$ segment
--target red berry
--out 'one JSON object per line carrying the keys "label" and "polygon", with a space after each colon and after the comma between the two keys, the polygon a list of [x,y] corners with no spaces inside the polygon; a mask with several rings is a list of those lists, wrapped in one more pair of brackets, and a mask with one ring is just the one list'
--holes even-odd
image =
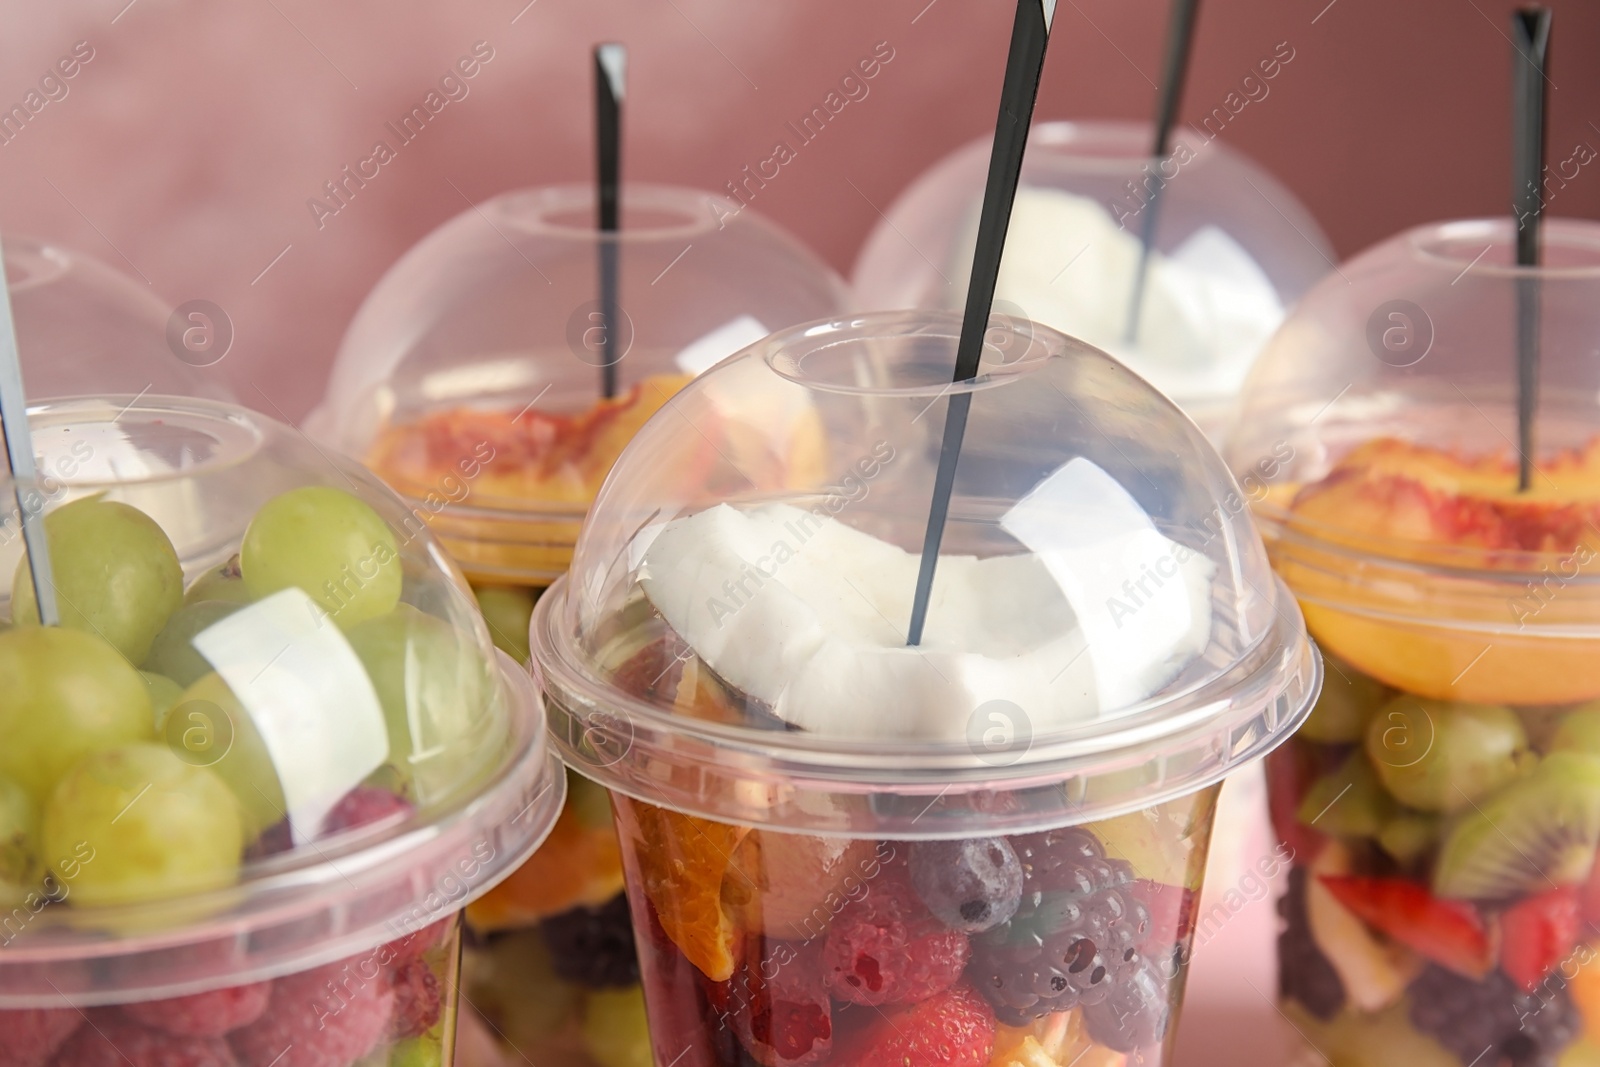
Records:
{"label": "red berry", "polygon": [[148,1028],[109,1013],[99,1013],[77,1031],[61,1049],[54,1063],[56,1067],[237,1067],[237,1061],[225,1040],[214,1037],[180,1036]]}
{"label": "red berry", "polygon": [[409,814],[413,809],[407,801],[390,791],[377,787],[362,785],[354,788],[336,803],[323,820],[322,834],[330,834],[381,821],[398,815]]}
{"label": "red berry", "polygon": [[819,947],[817,943],[751,940],[750,951],[730,979],[724,982],[705,982],[707,998],[721,1025],[730,1028],[753,1059],[764,1067],[787,1067],[815,1063],[831,1050],[833,1035],[832,1005],[823,978]]}
{"label": "red berry", "polygon": [[391,980],[395,998],[390,1034],[397,1039],[418,1037],[434,1026],[442,1015],[442,1000],[438,979],[426,962],[420,959],[412,959],[393,971]]}
{"label": "red berry", "polygon": [[[1562,886],[1519,901],[1505,911],[1501,919],[1502,946],[1500,966],[1519,987],[1530,993],[1536,991],[1543,980],[1573,953],[1579,934],[1580,893],[1576,886]],[[1557,978],[1557,985],[1565,985],[1565,978]]]}
{"label": "red berry", "polygon": [[180,1036],[218,1037],[258,1019],[266,1008],[271,992],[271,983],[263,982],[232,987],[183,997],[123,1005],[122,1012],[132,1020],[145,1026]]}
{"label": "red berry", "polygon": [[1145,879],[1136,879],[1126,888],[1146,909],[1150,918],[1150,925],[1140,941],[1140,946],[1148,946],[1153,955],[1179,943],[1181,939],[1188,937],[1194,928],[1198,901],[1197,895],[1190,889]]}
{"label": "red berry", "polygon": [[996,1035],[996,1018],[987,1001],[965,982],[947,991],[920,1002],[902,1006],[878,1017],[840,1041],[840,1049],[831,1067],[985,1067],[989,1063]]}
{"label": "red berry", "polygon": [[868,1006],[924,999],[954,986],[970,956],[968,935],[948,928],[925,907],[902,873],[886,871],[868,885],[865,895],[843,908],[829,931],[824,950],[824,966],[829,990],[839,999]]}
{"label": "red berry", "polygon": [[397,967],[407,961],[421,957],[444,941],[450,930],[451,918],[444,918],[421,928],[412,933],[388,943],[380,956],[390,967]]}
{"label": "red berry", "polygon": [[42,1067],[82,1023],[83,1017],[75,1008],[33,1009],[0,1010],[0,1067]]}
{"label": "red berry", "polygon": [[1323,875],[1319,879],[1339,902],[1375,929],[1433,961],[1463,975],[1482,979],[1494,966],[1494,954],[1487,927],[1472,903],[1436,897],[1425,886],[1405,879]]}
{"label": "red berry", "polygon": [[372,953],[276,980],[266,1012],[255,1022],[231,1034],[229,1040],[243,1067],[347,1067],[373,1050],[387,1034],[395,998],[387,974],[379,964]]}

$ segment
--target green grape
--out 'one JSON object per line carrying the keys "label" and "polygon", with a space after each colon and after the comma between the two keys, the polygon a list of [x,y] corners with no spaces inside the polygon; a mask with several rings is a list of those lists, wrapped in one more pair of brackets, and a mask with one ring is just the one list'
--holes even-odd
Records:
{"label": "green grape", "polygon": [[181,698],[183,688],[171,679],[163,675],[145,671],[139,671],[141,678],[144,682],[150,698],[153,717],[153,725],[158,729],[173,705]]}
{"label": "green grape", "polygon": [[583,825],[596,828],[606,828],[612,825],[613,819],[609,792],[601,786],[567,767],[566,776],[568,790],[567,805]]}
{"label": "green grape", "polygon": [[201,601],[181,607],[169,618],[166,626],[156,637],[142,666],[147,670],[167,676],[181,687],[186,687],[213,670],[212,666],[192,643],[195,636],[238,610],[244,605],[236,602],[216,601]]}
{"label": "green grape", "polygon": [[205,572],[191,584],[184,598],[184,604],[194,604],[207,601],[221,601],[240,605],[250,603],[253,599],[242,578],[237,553],[223,565]]}
{"label": "green grape", "polygon": [[24,788],[8,778],[0,777],[0,908],[8,909],[24,902],[28,894],[39,885],[43,872],[38,856],[38,823],[37,806]]}
{"label": "green grape", "polygon": [[1405,805],[1424,811],[1450,813],[1464,809],[1521,775],[1530,757],[1527,738],[1518,715],[1507,707],[1427,699],[1405,695],[1393,699],[1372,717],[1366,731],[1365,750],[1385,789]]}
{"label": "green grape", "polygon": [[79,763],[58,785],[44,808],[41,836],[46,857],[76,857],[69,871],[64,860],[54,860],[60,876],[70,884],[69,903],[90,906],[118,905],[165,898],[220,887],[234,881],[244,843],[236,802],[226,786],[209,769],[189,765],[160,744],[140,743],[100,752]]}
{"label": "green grape", "polygon": [[372,508],[349,493],[330,487],[311,486],[288,491],[265,503],[250,522],[240,551],[243,579],[251,595],[257,599],[296,586],[318,603],[344,629],[391,611],[399,601],[404,576],[394,532]]}
{"label": "green grape", "polygon": [[[63,626],[94,632],[117,648],[132,664],[142,663],[154,639],[183,600],[183,571],[169,538],[157,523],[135,507],[96,496],[75,501],[50,512],[45,518],[58,609]],[[13,579],[13,620],[20,625],[38,624],[39,619],[26,555],[19,563]]]}
{"label": "green grape", "polygon": [[1600,702],[1591,702],[1579,706],[1562,715],[1549,744],[1550,751],[1573,751],[1600,755]]}
{"label": "green grape", "polygon": [[387,1067],[440,1067],[443,1061],[441,1042],[438,1037],[425,1036],[399,1041],[388,1055]]}
{"label": "green grape", "polygon": [[208,767],[230,790],[238,803],[240,821],[246,842],[254,841],[262,831],[285,816],[285,800],[275,763],[252,718],[220,675],[212,673],[198,680],[180,695],[170,712],[181,717],[169,722],[164,718],[157,728],[168,746],[187,761]]}
{"label": "green grape", "polygon": [[529,627],[535,598],[532,592],[523,587],[487,586],[474,587],[474,593],[495,645],[522,665],[531,659],[529,643]]}
{"label": "green grape", "polygon": [[443,620],[406,605],[399,605],[393,612],[350,629],[347,636],[370,676],[383,710],[388,734],[390,763],[407,779],[414,797],[423,805],[470,782],[475,774],[491,766],[495,751],[504,739],[504,725],[488,664],[467,633],[459,633]]}
{"label": "green grape", "polygon": [[138,672],[111,646],[94,634],[61,627],[22,627],[0,635],[0,771],[26,789],[36,801],[44,801],[59,779],[79,760],[92,753],[155,736],[150,695]]}
{"label": "green grape", "polygon": [[642,991],[638,986],[626,989],[593,991],[587,999],[582,1029],[585,1047],[594,1060],[602,1067],[652,1067],[654,1062]]}

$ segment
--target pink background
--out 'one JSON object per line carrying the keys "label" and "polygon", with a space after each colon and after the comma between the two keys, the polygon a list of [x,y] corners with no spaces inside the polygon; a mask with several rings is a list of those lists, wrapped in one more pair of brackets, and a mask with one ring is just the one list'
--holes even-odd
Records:
{"label": "pink background", "polygon": [[[886,40],[895,56],[854,103],[764,189],[755,203],[846,272],[864,235],[909,180],[947,151],[992,127],[1011,7],[997,0],[538,0],[350,1],[3,0],[0,105],[10,107],[82,39],[95,55],[11,142],[0,144],[0,227],[73,244],[147,281],[168,302],[210,298],[229,312],[237,331],[233,352],[215,368],[247,403],[296,419],[316,401],[346,321],[387,265],[425,233],[479,200],[512,187],[589,178],[589,44],[614,37],[633,48],[626,165],[630,177],[719,189],[757,161],[857,63]],[[1267,166],[1304,199],[1344,255],[1417,221],[1502,211],[1508,199],[1506,0],[1206,0],[1184,115],[1197,122],[1283,41],[1296,56],[1222,136]],[[1166,0],[1061,0],[1039,111],[1040,118],[1148,116]],[[1273,906],[1267,898],[1244,907],[1196,956],[1178,1062],[1184,1066],[1282,1062],[1286,1028],[1271,1007]],[[1559,0],[1552,74],[1550,161],[1566,160],[1579,142],[1600,148],[1600,4]],[[347,164],[354,165],[479,40],[494,53],[455,101],[321,229],[306,205]],[[1208,891],[1213,898],[1236,885],[1243,867],[1272,849],[1262,820],[1236,819]],[[1600,166],[1584,168],[1550,206],[1556,214],[1600,216]]]}
{"label": "pink background", "polygon": [[[853,103],[760,194],[757,204],[847,272],[861,239],[907,181],[953,147],[992,128],[1011,8],[998,0],[761,0],[496,0],[201,3],[197,0],[4,0],[0,104],[16,103],[77,40],[88,40],[95,56],[13,141],[0,145],[0,227],[71,243],[146,279],[168,303],[203,297],[222,305],[236,324],[235,348],[217,368],[247,402],[297,418],[317,399],[344,325],[385,266],[422,235],[473,202],[514,186],[587,179],[590,173],[588,44],[611,37],[633,46],[626,166],[630,176],[718,189],[772,152],[773,143],[882,40],[895,50],[863,101]],[[1296,57],[1222,135],[1276,173],[1305,200],[1345,255],[1409,223],[1453,215],[1498,212],[1508,198],[1506,0],[1207,0],[1184,115],[1196,122],[1282,41]],[[1146,117],[1151,109],[1167,0],[1061,0],[1039,117]],[[1557,1],[1550,160],[1565,160],[1580,140],[1600,148],[1600,70],[1586,55],[1600,39],[1600,5]],[[320,230],[305,203],[345,166],[367,157],[374,141],[480,39],[495,53],[455,101]],[[1556,198],[1553,212],[1594,216],[1600,211],[1600,178],[1587,168]]]}

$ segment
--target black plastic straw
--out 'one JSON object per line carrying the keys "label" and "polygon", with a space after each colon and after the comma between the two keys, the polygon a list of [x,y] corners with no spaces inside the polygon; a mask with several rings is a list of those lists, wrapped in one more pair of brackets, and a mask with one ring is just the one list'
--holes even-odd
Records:
{"label": "black plastic straw", "polygon": [[1130,342],[1137,339],[1150,255],[1153,246],[1162,193],[1167,177],[1161,169],[1171,150],[1171,132],[1176,122],[1189,65],[1200,0],[1172,0],[1165,54],[1155,116],[1151,164],[1157,172],[1141,216],[1141,252],[1133,284],[1124,336]]}
{"label": "black plastic straw", "polygon": [[[1055,7],[1055,0],[1019,0],[1010,46],[988,176],[980,217],[977,244],[957,350],[952,384],[973,380],[977,375],[1032,116]],[[916,647],[921,641],[939,552],[971,402],[971,392],[959,389],[951,393],[906,644]]]}
{"label": "black plastic straw", "polygon": [[[1516,260],[1519,267],[1537,267],[1541,260],[1542,185],[1546,132],[1546,70],[1552,14],[1548,7],[1526,7],[1512,14],[1513,69],[1512,82],[1512,204],[1516,230]],[[1517,280],[1517,401],[1519,472],[1519,492],[1530,488],[1536,442],[1534,430],[1537,401],[1540,334],[1540,280],[1531,272],[1519,272]]]}
{"label": "black plastic straw", "polygon": [[0,427],[3,431],[9,469],[23,527],[23,534],[39,618],[44,625],[57,625],[59,621],[48,546],[43,520],[42,498],[37,489],[35,461],[9,291],[0,289]]}
{"label": "black plastic straw", "polygon": [[626,51],[622,44],[608,43],[595,46],[594,52],[597,206],[600,233],[599,264],[600,311],[603,329],[601,373],[601,389],[603,397],[610,398],[617,394],[616,330],[618,303],[618,246],[614,236],[619,229],[621,146],[621,110],[625,87]]}

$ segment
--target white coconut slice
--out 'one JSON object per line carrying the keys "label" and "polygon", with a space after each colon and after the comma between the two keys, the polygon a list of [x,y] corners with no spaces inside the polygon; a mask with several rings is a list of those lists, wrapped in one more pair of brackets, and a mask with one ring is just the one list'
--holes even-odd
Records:
{"label": "white coconut slice", "polygon": [[[818,513],[779,503],[746,509],[720,505],[655,529],[640,556],[640,579],[649,600],[721,679],[798,728],[837,737],[957,740],[984,735],[991,711],[1000,710],[1005,725],[1036,734],[1091,719],[1137,688],[1142,698],[1199,649],[1209,628],[1209,597],[1190,585],[1201,621],[1175,634],[1169,599],[1165,626],[1146,625],[1138,639],[1166,642],[1134,654],[1094,649],[1091,643],[1109,633],[1120,645],[1130,638],[1098,623],[1085,628],[1080,617],[1086,608],[1105,614],[1100,581],[1062,582],[1062,567],[1092,565],[1121,582],[1124,564],[1100,565],[1098,541],[1078,546],[1076,558],[1058,551],[990,557],[941,556],[921,646],[905,645],[919,561],[917,555]],[[1196,555],[1187,572],[1205,582],[1210,564]],[[1132,680],[1101,679],[1101,668],[1131,669]],[[1175,547],[1144,520],[1150,532],[1169,556]],[[1109,534],[1127,535],[1127,524],[1101,523]]]}

